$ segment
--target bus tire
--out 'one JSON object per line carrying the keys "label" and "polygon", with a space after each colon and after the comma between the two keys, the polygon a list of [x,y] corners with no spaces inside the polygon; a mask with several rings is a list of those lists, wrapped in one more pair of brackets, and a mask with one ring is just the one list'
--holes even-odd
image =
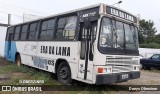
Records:
{"label": "bus tire", "polygon": [[71,84],[72,80],[71,75],[71,71],[69,65],[68,66],[67,62],[64,62],[60,63],[60,64],[57,69],[57,76],[58,80],[60,83],[68,85]]}
{"label": "bus tire", "polygon": [[21,65],[21,59],[20,55],[17,55],[15,63],[19,68]]}

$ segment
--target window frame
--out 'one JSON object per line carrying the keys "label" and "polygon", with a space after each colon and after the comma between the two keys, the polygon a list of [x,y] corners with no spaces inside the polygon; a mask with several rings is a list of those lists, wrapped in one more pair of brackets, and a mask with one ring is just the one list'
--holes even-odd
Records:
{"label": "window frame", "polygon": [[[38,21],[36,21],[28,23],[28,27],[27,31],[28,29],[27,36],[26,40],[31,41],[37,40],[36,39],[36,35],[38,27]],[[35,31],[30,31],[31,24],[35,24],[36,23]],[[35,37],[33,39],[29,39],[30,37],[30,33],[34,33]]]}
{"label": "window frame", "polygon": [[[27,23],[23,24],[22,23],[21,27],[20,40],[20,41],[24,41],[28,40],[27,37],[28,39],[28,34],[29,24]],[[23,28],[23,26],[24,26],[27,25],[26,32],[22,32]],[[22,34],[23,34],[26,33],[26,38],[24,39],[22,39]]]}
{"label": "window frame", "polygon": [[[63,35],[63,31],[65,27],[67,21],[65,20],[67,20],[67,16],[63,16],[65,17],[58,17],[57,22],[56,32],[55,35],[56,35],[55,39],[58,40],[65,40],[65,38],[63,38],[64,36]],[[62,28],[63,27],[59,28],[59,20],[61,19],[65,19],[64,27]],[[59,32],[57,31],[62,30],[61,34],[62,33],[62,38],[59,38],[58,35]]]}
{"label": "window frame", "polygon": [[[54,40],[55,36],[56,20],[57,20],[54,16],[54,18],[45,19],[40,21],[40,25],[39,29],[38,40],[43,41],[49,41]],[[46,39],[41,39],[41,38],[40,35],[41,37],[41,32],[46,32],[46,35],[45,35],[47,38],[47,34],[48,30],[52,30],[53,34],[52,39],[50,39],[44,38]],[[52,29],[48,28],[49,22],[50,20],[54,20],[54,25]],[[42,28],[43,22],[44,22],[47,21],[47,26],[46,30],[43,30]]]}
{"label": "window frame", "polygon": [[[57,41],[78,41],[79,32],[78,31],[78,25],[79,27],[78,23],[81,21],[78,20],[78,16],[77,12],[73,12],[75,13],[72,13],[61,15],[56,16],[43,19],[33,21],[24,23],[22,24],[16,25],[11,27],[15,29],[15,27],[20,26],[21,26],[21,29],[23,28],[22,27],[22,26],[27,25],[28,25],[27,28],[27,32],[26,39],[22,39],[21,37],[23,33],[22,31],[23,30],[20,30],[19,38],[19,41],[36,41],[34,40],[39,41],[54,41],[52,40]],[[61,38],[57,39],[56,36],[58,26],[58,22],[59,18],[65,17],[66,19],[65,23],[67,23],[67,17],[73,17],[71,16],[75,17],[74,16],[76,17],[76,21],[75,25],[76,25],[74,32],[75,32],[74,35],[75,36],[68,36],[71,34],[67,34],[66,38],[67,37],[68,38],[59,39]],[[53,30],[53,37],[52,39],[48,39],[44,40],[40,39],[41,30],[42,22],[45,21],[53,20],[53,19],[55,20],[55,24],[53,29],[47,29],[49,30]],[[33,24],[36,23],[35,32],[34,30],[34,35],[35,37],[31,39],[30,36],[33,31],[29,30],[31,29],[31,25]],[[9,39],[7,39],[9,35],[7,33],[6,38],[7,41]],[[73,39],[69,39],[68,37],[74,37]],[[11,40],[14,40],[14,30],[13,33],[13,39]],[[49,33],[48,34],[51,32],[49,31],[48,31]],[[64,27],[63,30],[65,27],[64,25]],[[7,31],[8,33],[8,28]]]}
{"label": "window frame", "polygon": [[[61,16],[57,18],[57,22],[56,22],[55,40],[57,40],[57,41],[77,41],[78,40],[78,34],[77,34],[78,29],[77,28],[78,28],[78,23],[79,21],[78,21],[78,15],[66,15],[66,16]],[[69,17],[76,17],[76,23],[75,24],[76,24],[75,30],[74,31],[75,33],[74,33],[74,36],[65,36],[65,33],[66,31],[63,30],[65,29],[65,26],[66,26]],[[59,19],[64,18],[66,19],[65,24],[63,28],[58,28],[58,22],[59,22]],[[57,31],[62,29],[62,38],[57,38]],[[75,37],[73,39],[69,39],[69,37]],[[67,39],[66,37],[68,37]],[[63,31],[64,31],[64,32]]]}
{"label": "window frame", "polygon": [[[15,27],[13,25],[12,27],[8,27],[7,30],[6,36],[5,40],[8,41],[12,41],[14,40],[14,36],[12,36],[11,40],[9,38],[9,34],[13,33],[11,34],[14,35],[14,29]],[[12,28],[12,31],[10,33],[9,29]]]}
{"label": "window frame", "polygon": [[[110,29],[109,33],[106,33],[110,35],[112,36],[110,37],[112,40],[110,42],[113,44],[113,37],[112,26],[112,21],[113,20],[109,19],[108,18],[110,26],[111,28],[110,27],[111,31]],[[100,30],[99,34],[100,33],[99,39],[101,37],[101,33],[103,33],[104,36],[105,32],[101,32],[102,30],[102,23],[103,23],[105,22],[102,22],[103,20],[101,21]],[[114,45],[110,46],[110,47],[114,47],[112,46]],[[100,41],[101,40],[97,41],[100,42]],[[109,42],[109,41],[108,41],[108,42]]]}
{"label": "window frame", "polygon": [[[21,25],[18,25],[14,27],[14,33],[13,40],[15,41],[19,41],[21,33]],[[18,26],[19,28],[19,32],[17,34],[16,30]],[[15,35],[18,35],[18,38],[15,39]]]}
{"label": "window frame", "polygon": [[[101,45],[99,43],[100,37],[101,27],[98,31],[99,33],[97,41],[98,41],[97,44],[98,51],[103,54],[107,54],[118,55],[127,55],[134,56],[132,55],[136,56],[134,55],[138,56],[139,54],[139,53],[138,49],[133,49],[135,50],[130,49],[126,49],[124,46],[124,49],[118,49],[117,51],[117,48],[108,48],[107,46],[107,50],[103,51],[105,50],[102,51],[102,50],[99,45]],[[110,17],[112,16],[107,15],[105,16],[104,16],[100,19],[100,23],[101,22],[99,26],[100,28],[102,24],[102,20],[105,18],[107,18],[111,20],[111,23],[112,27],[111,25],[112,30],[111,28],[112,32],[113,32],[113,24],[115,24],[115,29],[116,29],[115,31],[118,32],[116,30],[117,30],[116,24],[116,21],[121,22],[122,22],[123,26],[123,30],[124,30],[126,30],[124,28],[124,24],[128,24],[131,25],[135,27],[137,27],[137,26],[133,24],[133,25],[132,24],[121,19]],[[125,35],[125,31],[124,32],[124,36]]]}

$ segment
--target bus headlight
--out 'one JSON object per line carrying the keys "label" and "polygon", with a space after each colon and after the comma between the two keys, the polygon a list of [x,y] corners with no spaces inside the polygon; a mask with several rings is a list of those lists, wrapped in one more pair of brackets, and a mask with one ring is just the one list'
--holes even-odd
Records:
{"label": "bus headlight", "polygon": [[112,73],[112,67],[98,67],[97,73],[102,73],[103,74],[108,73]]}

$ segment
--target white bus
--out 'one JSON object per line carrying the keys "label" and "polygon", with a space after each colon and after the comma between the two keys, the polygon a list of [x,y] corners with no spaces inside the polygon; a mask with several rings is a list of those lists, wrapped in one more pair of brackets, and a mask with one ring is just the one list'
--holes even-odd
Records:
{"label": "white bus", "polygon": [[8,27],[5,44],[5,58],[10,61],[17,64],[19,67],[21,63],[22,64],[37,68],[43,70],[56,74],[59,81],[64,84],[70,84],[73,80],[77,80],[83,82],[91,84],[105,84],[121,82],[133,79],[136,79],[140,77],[139,64],[138,38],[138,32],[137,28],[138,24],[138,18],[135,16],[121,9],[111,6],[104,4],[98,4],[92,6],[79,9],[63,13],[40,19],[19,24]]}

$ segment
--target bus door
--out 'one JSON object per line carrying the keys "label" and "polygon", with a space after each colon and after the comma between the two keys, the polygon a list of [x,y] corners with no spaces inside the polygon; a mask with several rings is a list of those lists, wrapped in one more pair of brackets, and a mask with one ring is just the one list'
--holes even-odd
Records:
{"label": "bus door", "polygon": [[11,57],[11,41],[13,37],[13,33],[9,33],[7,45],[7,49],[6,47],[7,51],[7,57],[5,58],[10,59]]}
{"label": "bus door", "polygon": [[93,21],[95,22],[91,22],[89,23],[90,25],[86,27],[85,28],[85,23],[83,22],[84,23],[80,23],[80,38],[81,42],[80,49],[80,58],[78,66],[79,70],[78,68],[79,71],[78,72],[78,78],[86,80],[91,80],[92,82],[93,72],[93,55],[94,57],[93,52],[93,45],[95,37],[96,31],[97,22]]}

